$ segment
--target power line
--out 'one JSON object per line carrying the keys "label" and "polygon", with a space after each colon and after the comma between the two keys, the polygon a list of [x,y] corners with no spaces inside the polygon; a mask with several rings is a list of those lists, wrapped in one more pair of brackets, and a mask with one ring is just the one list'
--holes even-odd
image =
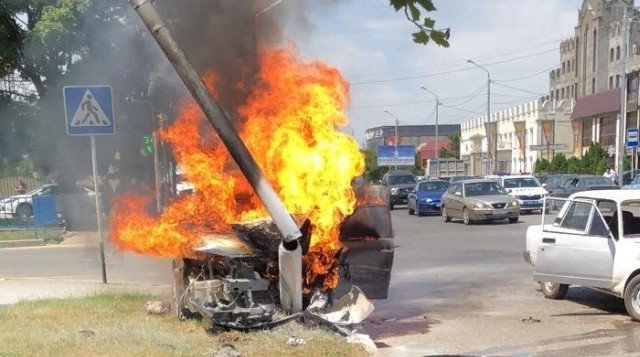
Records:
{"label": "power line", "polygon": [[[462,68],[449,70],[440,72],[425,74],[399,77],[388,79],[369,81],[355,82],[351,83],[352,86],[369,84],[373,84],[386,83],[414,79],[431,77],[454,73],[468,71],[473,69],[476,67],[470,67],[466,66],[468,67]],[[516,61],[522,59],[533,57],[548,53],[558,50],[554,48],[552,49],[521,56],[494,62],[484,64],[483,66],[490,66],[505,63]]]}
{"label": "power line", "polygon": [[547,73],[552,70],[556,68],[558,66],[553,66],[551,67],[538,72],[533,73],[533,74],[521,77],[509,79],[496,79],[492,81],[499,82],[511,82],[518,81],[531,78],[539,75],[545,73]]}
{"label": "power line", "polygon": [[374,108],[387,107],[406,106],[424,104],[435,103],[435,101],[431,100],[430,101],[426,101],[404,102],[397,103],[383,104],[376,104],[372,105],[356,106],[351,107],[351,109],[359,109]]}
{"label": "power line", "polygon": [[535,92],[519,88],[507,85],[500,83],[493,83],[493,84],[507,88],[524,92],[532,94],[539,96],[545,96],[546,94]]}
{"label": "power line", "polygon": [[456,110],[469,113],[480,115],[484,115],[481,113],[469,110],[459,108],[455,107],[453,107],[441,104],[440,106],[447,108]]}

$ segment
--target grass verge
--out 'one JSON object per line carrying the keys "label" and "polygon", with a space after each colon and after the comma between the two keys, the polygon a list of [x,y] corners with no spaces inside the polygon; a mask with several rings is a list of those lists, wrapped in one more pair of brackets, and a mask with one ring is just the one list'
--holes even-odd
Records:
{"label": "grass verge", "polygon": [[31,239],[43,239],[45,243],[59,243],[63,240],[62,237],[62,230],[55,228],[39,228],[36,233],[34,229],[6,230],[0,231],[0,241],[24,240]]}
{"label": "grass verge", "polygon": [[[212,334],[205,331],[204,323],[196,320],[180,321],[172,314],[161,316],[148,316],[143,305],[154,296],[120,293],[104,293],[88,297],[26,301],[0,308],[0,355],[19,356],[31,355],[46,356],[176,356],[210,355],[226,344],[230,344],[244,356],[359,356],[367,354],[361,346],[348,343],[333,333],[316,329],[305,329],[295,322],[273,330],[244,333],[234,331]],[[286,345],[290,336],[304,339],[307,343],[298,347]]]}

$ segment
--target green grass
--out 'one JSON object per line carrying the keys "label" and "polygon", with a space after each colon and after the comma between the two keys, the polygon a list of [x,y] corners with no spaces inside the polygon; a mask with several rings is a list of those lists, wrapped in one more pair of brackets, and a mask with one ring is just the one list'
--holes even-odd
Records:
{"label": "green grass", "polygon": [[58,243],[62,241],[61,230],[54,228],[39,228],[37,231],[37,236],[34,229],[8,230],[4,230],[0,231],[0,241],[22,240],[31,239],[43,239],[47,243]]}
{"label": "green grass", "polygon": [[[146,315],[144,303],[157,297],[124,293],[106,293],[82,298],[52,299],[21,302],[15,305],[0,308],[0,356],[140,356],[210,356],[224,344],[231,344],[244,356],[359,356],[367,354],[361,346],[348,343],[333,333],[317,329],[306,329],[295,323],[290,323],[274,330],[244,333],[234,331],[215,334],[205,332],[204,323],[196,320],[180,321],[172,314],[157,316]],[[285,343],[291,335],[305,339],[308,344],[297,347],[289,346]]]}

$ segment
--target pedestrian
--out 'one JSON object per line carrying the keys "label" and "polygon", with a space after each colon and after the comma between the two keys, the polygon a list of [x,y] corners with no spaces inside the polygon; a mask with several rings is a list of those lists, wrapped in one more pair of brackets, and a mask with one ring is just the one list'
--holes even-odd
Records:
{"label": "pedestrian", "polygon": [[20,178],[18,185],[15,190],[19,193],[17,194],[26,194],[27,192],[27,186],[25,182],[21,179]]}
{"label": "pedestrian", "polygon": [[618,176],[615,170],[610,166],[608,166],[603,176],[604,177],[608,179],[615,184],[618,184]]}

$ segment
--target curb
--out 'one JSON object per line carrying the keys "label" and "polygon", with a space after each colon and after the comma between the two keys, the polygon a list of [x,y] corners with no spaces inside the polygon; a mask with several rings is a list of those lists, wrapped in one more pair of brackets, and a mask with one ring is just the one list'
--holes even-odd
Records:
{"label": "curb", "polygon": [[0,249],[5,248],[29,247],[40,246],[44,246],[44,240],[40,239],[26,239],[24,240],[16,240],[4,241],[0,241]]}

